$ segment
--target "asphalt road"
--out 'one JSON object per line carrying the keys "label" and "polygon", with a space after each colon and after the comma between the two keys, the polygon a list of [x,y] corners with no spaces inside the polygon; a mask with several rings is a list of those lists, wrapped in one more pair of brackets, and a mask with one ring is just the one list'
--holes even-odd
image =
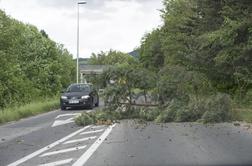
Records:
{"label": "asphalt road", "polygon": [[58,110],[48,113],[16,122],[0,126],[0,166],[13,166],[17,165],[28,166],[33,166],[38,165],[43,166],[68,165],[79,166],[83,165],[90,166],[150,166],[176,165],[180,166],[187,165],[225,165],[229,166],[236,165],[252,165],[252,133],[228,123],[218,124],[208,126],[195,123],[170,123],[164,124],[144,123],[140,123],[136,120],[125,120],[111,126],[96,126],[78,127],[73,122],[73,118],[83,111],[91,111],[89,110],[80,110],[60,111]]}

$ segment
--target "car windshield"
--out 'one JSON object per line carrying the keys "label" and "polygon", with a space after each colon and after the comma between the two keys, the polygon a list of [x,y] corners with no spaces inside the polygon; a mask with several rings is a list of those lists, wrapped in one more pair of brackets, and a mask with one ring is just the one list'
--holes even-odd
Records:
{"label": "car windshield", "polygon": [[86,84],[81,84],[77,85],[72,85],[68,87],[67,92],[86,92],[90,90],[90,86]]}

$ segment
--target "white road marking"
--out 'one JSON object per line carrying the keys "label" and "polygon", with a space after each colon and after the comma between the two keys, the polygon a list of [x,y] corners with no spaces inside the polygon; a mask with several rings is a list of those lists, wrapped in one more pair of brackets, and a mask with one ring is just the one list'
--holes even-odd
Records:
{"label": "white road marking", "polygon": [[80,135],[90,134],[97,133],[104,131],[104,129],[100,129],[100,130],[89,131],[80,133]]}
{"label": "white road marking", "polygon": [[48,152],[41,155],[39,156],[42,157],[49,156],[58,154],[65,153],[73,151],[80,150],[86,148],[86,144],[85,146],[81,146],[72,148],[64,149],[56,151]]}
{"label": "white road marking", "polygon": [[67,164],[73,161],[73,160],[71,157],[70,159],[62,160],[58,161],[45,164],[38,165],[41,166],[59,166],[60,165]]}
{"label": "white road marking", "polygon": [[75,122],[74,121],[74,118],[68,118],[70,119],[62,120],[55,120],[55,121],[51,127],[54,127],[66,124],[71,123]]}
{"label": "white road marking", "polygon": [[99,125],[101,126],[94,126],[90,128],[92,129],[96,129],[104,127],[104,125]]}
{"label": "white road marking", "polygon": [[72,143],[81,142],[94,139],[97,137],[95,136],[91,137],[89,137],[78,139],[68,141],[63,143],[64,144],[68,144]]}
{"label": "white road marking", "polygon": [[116,124],[109,126],[101,136],[97,139],[95,143],[93,143],[89,149],[71,166],[83,166],[92,155],[97,149],[110,133],[112,131],[113,127],[115,127]]}
{"label": "white road marking", "polygon": [[23,163],[28,160],[34,157],[39,155],[44,152],[62,143],[74,136],[82,132],[90,127],[91,126],[87,126],[83,128],[59,140],[41,149],[39,149],[39,150],[32,153],[31,154],[24,157],[8,165],[9,166],[18,166],[18,165]]}
{"label": "white road marking", "polygon": [[71,116],[78,116],[82,114],[80,113],[71,113],[67,114],[63,114],[59,115],[54,119],[57,119],[62,117]]}

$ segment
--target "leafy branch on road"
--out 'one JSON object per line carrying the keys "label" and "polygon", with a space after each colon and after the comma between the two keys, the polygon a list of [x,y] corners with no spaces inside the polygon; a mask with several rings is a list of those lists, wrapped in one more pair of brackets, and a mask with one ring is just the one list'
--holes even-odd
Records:
{"label": "leafy branch on road", "polygon": [[[163,22],[162,26],[145,35],[142,39],[140,47],[137,50],[140,55],[135,61],[129,63],[127,58],[122,61],[113,61],[113,67],[104,72],[100,79],[104,84],[105,91],[104,95],[106,100],[107,105],[106,109],[113,111],[124,108],[123,114],[133,114],[134,110],[140,110],[152,116],[146,115],[146,120],[150,119],[159,122],[165,122],[176,121],[180,122],[187,121],[220,122],[236,120],[241,118],[239,110],[235,108],[252,105],[252,98],[251,94],[252,88],[252,55],[252,24],[251,19],[252,7],[252,1],[246,0],[242,1],[234,0],[164,0],[164,8],[161,12]],[[139,102],[135,97],[144,95],[145,101],[141,102],[148,102],[147,99],[158,104],[158,113],[149,108],[141,107],[136,109],[134,103]],[[93,56],[91,60],[97,64],[106,64],[111,57],[111,52],[100,57]]]}

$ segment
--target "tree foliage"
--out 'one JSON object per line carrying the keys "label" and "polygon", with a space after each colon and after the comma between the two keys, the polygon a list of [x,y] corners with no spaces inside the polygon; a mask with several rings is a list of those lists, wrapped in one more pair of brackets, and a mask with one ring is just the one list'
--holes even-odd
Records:
{"label": "tree foliage", "polygon": [[95,54],[93,53],[89,61],[90,64],[95,65],[112,65],[126,63],[134,63],[136,61],[133,57],[128,54],[126,54],[122,52],[118,51],[111,50],[108,52],[103,52],[103,51],[97,54]]}
{"label": "tree foliage", "polygon": [[159,29],[157,29],[152,32],[147,34],[146,34],[142,40],[140,50],[140,61],[142,65],[146,68],[150,70],[157,71],[161,69],[164,65],[164,53],[162,49],[161,34],[161,30]]}
{"label": "tree foliage", "polygon": [[61,89],[61,88],[66,86],[73,81],[74,63],[73,65],[72,57],[68,51],[61,45],[56,43],[50,39],[44,30],[38,31],[38,29],[32,25],[24,24],[7,16],[3,11],[0,11],[0,88],[0,109],[11,104],[24,103],[32,101],[32,100],[48,96],[52,96],[58,93]]}
{"label": "tree foliage", "polygon": [[106,80],[108,87],[106,88],[105,95],[106,101],[110,104],[115,107],[120,105],[120,103],[126,103],[130,106],[134,103],[135,89],[139,89],[143,91],[145,97],[146,99],[146,94],[148,90],[155,88],[156,84],[156,78],[154,73],[145,69],[138,65],[127,64],[123,63],[125,64],[119,64],[111,67],[106,71],[102,74],[103,79]]}
{"label": "tree foliage", "polygon": [[[252,87],[252,12],[252,0],[164,0],[164,8],[161,12],[163,23],[160,27],[145,35],[141,42],[138,68],[130,65],[126,67],[110,71],[111,76],[119,75],[120,80],[126,84],[117,84],[113,88],[118,87],[115,92],[125,98],[130,95],[127,87],[136,87],[142,90],[151,90],[157,93],[160,102],[160,106],[164,107],[168,110],[163,112],[156,119],[167,121],[194,121],[202,118],[206,121],[227,121],[231,119],[231,101],[229,96],[242,100],[246,94]],[[148,78],[148,73],[155,73],[154,81]],[[117,81],[117,77],[108,77]],[[130,82],[130,86],[126,85]]]}
{"label": "tree foliage", "polygon": [[163,13],[164,24],[163,29],[163,49],[165,53],[167,65],[176,65],[178,64],[184,66],[189,70],[197,71],[206,75],[213,85],[218,91],[228,93],[233,95],[238,91],[242,96],[251,86],[251,77],[252,73],[251,62],[251,53],[252,49],[251,40],[251,26],[252,28],[251,15],[252,5],[251,1],[227,0],[165,0],[165,9]]}

